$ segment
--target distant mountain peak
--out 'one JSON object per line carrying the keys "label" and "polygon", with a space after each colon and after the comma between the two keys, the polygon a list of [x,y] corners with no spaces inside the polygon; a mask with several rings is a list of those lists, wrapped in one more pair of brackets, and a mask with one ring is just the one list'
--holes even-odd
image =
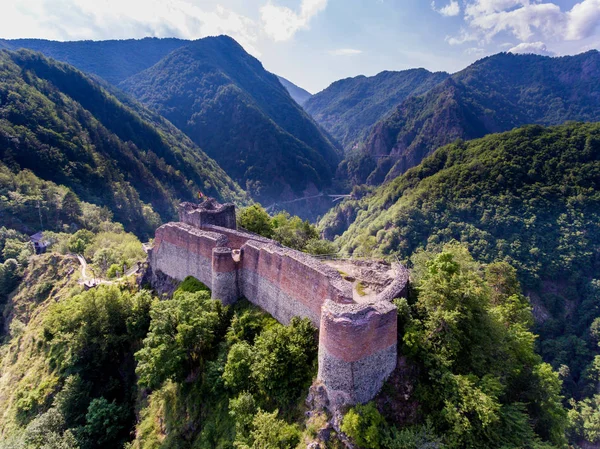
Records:
{"label": "distant mountain peak", "polygon": [[249,54],[234,40],[223,35],[201,39],[170,53],[152,67],[129,78],[120,86],[169,119],[205,150],[258,200],[268,203],[281,199],[291,199],[303,195],[307,189],[320,190],[329,187],[341,155],[335,144],[291,97],[278,78],[264,69],[260,61]]}
{"label": "distant mountain peak", "polygon": [[277,77],[281,83],[286,89],[291,96],[298,104],[302,106],[308,99],[312,97],[312,94],[306,90],[296,85],[290,81],[283,77],[279,76]]}

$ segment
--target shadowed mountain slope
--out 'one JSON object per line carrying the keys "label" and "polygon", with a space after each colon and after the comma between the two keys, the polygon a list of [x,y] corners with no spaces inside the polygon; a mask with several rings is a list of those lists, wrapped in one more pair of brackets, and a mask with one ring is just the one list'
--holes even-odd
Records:
{"label": "shadowed mountain slope", "polygon": [[152,232],[157,220],[156,211],[162,220],[170,220],[175,214],[175,205],[180,200],[192,200],[199,189],[224,200],[247,201],[247,196],[214,161],[209,158],[181,132],[168,122],[117,91],[109,93],[110,86],[104,87],[71,66],[48,59],[40,54],[24,50],[14,52],[0,50],[0,159],[14,171],[29,169],[41,178],[71,187],[82,200],[108,207],[125,227],[140,234]]}
{"label": "shadowed mountain slope", "polygon": [[277,77],[281,83],[286,89],[289,93],[292,98],[300,105],[304,105],[305,102],[312,97],[312,94],[288,80],[280,76]]}
{"label": "shadowed mountain slope", "polygon": [[329,187],[341,154],[333,142],[289,95],[276,76],[266,71],[258,60],[247,53],[238,43],[225,35],[198,40],[171,53],[154,66],[126,80],[120,86],[157,111],[181,129],[213,158],[256,199],[267,203],[279,199],[289,199]]}
{"label": "shadowed mountain slope", "polygon": [[424,95],[408,98],[390,115],[377,123],[371,130],[355,168],[361,181],[376,184],[388,181],[415,165],[437,148],[458,139],[471,139],[481,137],[489,133],[504,131],[527,124],[556,125],[570,120],[587,121],[600,121],[600,54],[597,50],[578,55],[555,58],[533,55],[518,55],[503,53],[482,59],[437,86]]}
{"label": "shadowed mountain slope", "polygon": [[399,72],[385,71],[370,77],[360,76],[340,80],[332,84],[324,90],[312,96],[304,106],[309,113],[349,151],[361,142],[374,124],[382,119],[404,100],[410,96],[423,94],[450,76],[443,72],[433,73],[423,69],[414,69]]}

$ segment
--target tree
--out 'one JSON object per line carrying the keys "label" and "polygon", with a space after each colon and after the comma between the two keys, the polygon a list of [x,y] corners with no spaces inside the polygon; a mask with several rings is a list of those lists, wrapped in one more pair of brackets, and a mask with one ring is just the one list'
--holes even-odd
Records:
{"label": "tree", "polygon": [[304,251],[314,255],[328,255],[332,254],[337,253],[337,247],[334,243],[327,240],[313,238],[308,241],[305,246]]}
{"label": "tree", "polygon": [[273,234],[273,229],[271,221],[271,218],[264,208],[263,208],[258,204],[252,204],[252,205],[242,209],[239,212],[237,218],[239,226],[240,226],[247,230],[268,238],[271,238]]}
{"label": "tree", "polygon": [[165,381],[169,379],[179,382],[183,381],[191,371],[203,368],[204,363],[214,351],[219,341],[219,337],[225,333],[226,311],[221,302],[217,300],[211,300],[209,292],[201,291],[196,293],[178,292],[170,301],[155,301],[150,312],[151,319],[149,332],[143,343],[143,348],[135,354],[138,364],[136,371],[141,386],[156,389]]}
{"label": "tree", "polygon": [[[284,421],[277,418],[278,409],[271,413],[259,410],[253,420],[250,440],[253,442],[249,447],[252,449],[292,449],[296,448],[300,441],[301,434],[297,426],[293,424],[288,424]],[[241,445],[240,449],[245,447]]]}
{"label": "tree", "polygon": [[78,439],[83,442],[82,448],[102,448],[110,446],[115,447],[121,446],[125,441],[127,437],[127,433],[124,423],[127,419],[129,412],[123,405],[117,405],[115,401],[110,402],[103,397],[91,400],[86,416],[86,423],[84,427],[78,429]]}
{"label": "tree", "polygon": [[254,354],[252,346],[247,341],[241,341],[233,345],[230,349],[227,356],[227,361],[222,376],[226,386],[236,392],[248,389],[250,380],[252,362],[254,358]]}
{"label": "tree", "polygon": [[254,355],[251,367],[251,376],[261,393],[268,399],[282,405],[286,405],[297,398],[301,391],[312,379],[315,366],[317,351],[315,337],[315,329],[307,318],[301,319],[294,317],[288,326],[276,326],[261,333],[256,339],[254,346]]}
{"label": "tree", "polygon": [[347,435],[361,448],[370,449],[380,449],[380,442],[381,430],[385,422],[384,419],[372,402],[365,405],[358,405],[350,409],[344,417],[340,429]]}
{"label": "tree", "polygon": [[69,223],[77,223],[80,221],[82,214],[82,210],[80,202],[78,197],[69,189],[62,200],[61,207],[61,213],[63,220]]}
{"label": "tree", "polygon": [[423,369],[418,396],[423,412],[430,417],[437,433],[444,436],[450,447],[523,447],[539,439],[561,446],[564,442],[565,414],[560,393],[561,384],[557,374],[534,351],[535,336],[528,330],[532,322],[530,307],[514,278],[514,270],[505,264],[495,264],[485,267],[475,261],[464,247],[455,243],[446,245],[441,253],[420,253],[414,257],[417,300],[412,307],[404,337],[405,350]]}
{"label": "tree", "polygon": [[32,422],[28,424],[22,437],[22,445],[18,445],[17,448],[28,449],[78,449],[79,446],[72,432],[66,429],[66,423],[60,412],[56,408],[52,408],[47,411],[36,418]]}
{"label": "tree", "polygon": [[13,259],[9,259],[4,262],[4,264],[0,264],[0,301],[10,293],[16,288],[19,282],[20,278],[19,271],[19,267],[17,261]]}

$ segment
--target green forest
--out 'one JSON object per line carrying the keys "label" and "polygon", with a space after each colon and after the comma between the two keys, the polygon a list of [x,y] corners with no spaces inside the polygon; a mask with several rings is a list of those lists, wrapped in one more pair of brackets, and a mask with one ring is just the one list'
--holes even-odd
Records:
{"label": "green forest", "polygon": [[[405,261],[421,251],[434,251],[453,241],[466,246],[476,259],[487,263],[502,261],[516,268],[524,291],[530,298],[536,320],[534,332],[539,335],[535,348],[560,374],[566,403],[585,415],[594,409],[599,399],[597,389],[600,363],[597,329],[600,324],[600,306],[597,275],[599,244],[598,190],[600,159],[600,125],[576,123],[550,128],[532,126],[467,142],[458,141],[437,151],[419,166],[362,198],[341,204],[320,223],[331,234],[341,234],[336,240],[342,251],[358,255],[396,255]],[[356,221],[343,233],[348,217],[356,217]],[[588,416],[587,425],[599,418]]]}
{"label": "green forest", "polygon": [[125,228],[142,236],[150,236],[159,221],[168,221],[174,217],[177,200],[192,200],[199,190],[223,200],[248,201],[245,193],[216,164],[179,131],[163,119],[129,99],[126,105],[100,85],[72,67],[48,59],[37,53],[22,50],[18,52],[0,52],[0,159],[13,173],[27,169],[42,179],[69,187],[84,201],[108,208]]}
{"label": "green forest", "polygon": [[218,36],[199,40],[173,52],[152,67],[131,77],[119,85],[145,104],[155,109],[183,131],[211,157],[257,201],[272,202],[282,197],[301,196],[303,191],[312,185],[320,190],[330,186],[340,155],[337,145],[290,96],[274,74],[267,72],[259,61],[250,55],[236,42],[227,36]]}

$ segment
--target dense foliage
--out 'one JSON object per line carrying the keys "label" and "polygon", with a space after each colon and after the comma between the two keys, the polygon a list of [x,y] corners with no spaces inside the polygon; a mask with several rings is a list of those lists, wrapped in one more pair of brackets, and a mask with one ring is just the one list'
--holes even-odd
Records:
{"label": "dense foliage", "polygon": [[[140,235],[151,233],[159,220],[170,220],[174,214],[174,203],[180,199],[193,199],[199,189],[220,199],[244,200],[245,196],[238,186],[208,157],[168,122],[129,100],[126,105],[98,84],[67,65],[50,61],[39,54],[23,50],[18,52],[0,51],[0,160],[13,174],[27,168],[44,180],[52,181],[70,188],[84,201],[106,207],[114,213],[115,219]],[[75,211],[64,209],[62,221],[67,221]],[[5,186],[8,174],[3,167]]]}
{"label": "dense foliage", "polygon": [[[597,75],[600,70],[600,53],[594,50],[575,56],[553,58],[536,55],[519,55],[503,53],[485,58],[457,73],[425,94],[408,98],[399,105],[394,112],[374,125],[365,143],[365,148],[352,158],[347,170],[351,178],[375,184],[390,180],[414,166],[439,147],[458,139],[471,139],[481,137],[489,133],[504,131],[528,124],[557,125],[570,120],[593,121],[600,120],[600,109],[598,105],[600,82]],[[390,156],[376,159],[372,156]]]}
{"label": "dense foliage", "polygon": [[281,212],[272,217],[259,204],[254,204],[239,211],[237,218],[239,227],[240,226],[244,229],[279,242],[284,246],[316,255],[324,255],[336,253],[336,247],[332,242],[320,238],[317,228],[307,220],[303,220],[297,216],[291,216],[286,212]]}
{"label": "dense foliage", "polygon": [[335,82],[325,89],[311,97],[306,103],[304,107],[314,118],[342,144],[346,151],[350,150],[356,145],[360,145],[371,127],[380,120],[393,111],[395,107],[408,97],[423,94],[450,76],[445,72],[432,73],[424,69],[414,69],[399,72],[385,71],[371,77],[361,76],[339,80]]}
{"label": "dense foliage", "polygon": [[120,86],[159,112],[181,129],[213,158],[256,199],[270,202],[275,199],[299,195],[308,187],[315,186],[320,189],[329,186],[339,159],[338,151],[332,142],[292,98],[274,75],[264,70],[260,62],[245,52],[241,46],[226,35],[201,39],[171,53],[151,68],[128,79]]}
{"label": "dense foliage", "polygon": [[[151,298],[148,292],[133,293],[115,286],[108,286],[76,294],[63,293],[61,302],[48,302],[33,315],[27,326],[19,329],[11,324],[12,338],[5,350],[9,353],[3,358],[2,375],[14,378],[10,392],[2,398],[4,411],[2,430],[4,441],[15,442],[16,447],[39,448],[45,443],[44,435],[54,433],[57,440],[75,440],[80,448],[116,447],[127,441],[135,417],[133,413],[137,387],[132,355],[148,329]],[[37,430],[40,441],[36,444],[30,443],[32,428]]]}
{"label": "dense foliage", "polygon": [[[235,446],[239,448],[294,448],[300,437],[299,427],[293,421],[300,419],[296,406],[314,376],[316,367],[316,349],[315,330],[308,320],[293,319],[289,326],[282,326],[272,318],[245,303],[237,304],[233,310],[210,298],[210,293],[204,286],[194,290],[192,281],[187,281],[185,289],[179,289],[171,300],[153,303],[150,328],[142,349],[137,353],[139,384],[153,391],[144,405],[133,448],[162,448],[229,448]],[[287,417],[292,423],[278,418],[278,414]],[[158,426],[157,417],[163,423]]]}
{"label": "dense foliage", "polygon": [[28,39],[0,40],[0,48],[5,48],[9,50],[16,50],[23,48],[43,53],[47,57],[70,64],[84,72],[97,75],[115,85],[135,74],[152,66],[169,53],[174,50],[188,44],[187,40],[172,38],[148,38],[138,39],[109,40],[101,41],[52,41],[41,39]]}
{"label": "dense foliage", "polygon": [[[373,404],[353,408],[344,417],[342,428],[360,447],[378,449],[430,447],[465,448],[543,448],[564,447],[567,415],[561,403],[559,375],[534,352],[535,337],[529,329],[533,321],[528,301],[521,293],[514,268],[503,262],[484,266],[477,263],[462,245],[446,245],[441,253],[418,252],[414,257],[414,296],[397,301],[401,315],[402,354],[418,368],[419,375],[414,400],[418,403],[420,419],[411,426],[397,427],[384,408],[383,416]],[[414,444],[420,439],[423,446]]]}
{"label": "dense foliage", "polygon": [[[121,447],[168,448],[200,447],[204,448],[233,447],[294,449],[300,440],[302,415],[298,406],[316,372],[316,345],[315,330],[308,320],[293,319],[289,326],[280,325],[271,317],[246,303],[239,303],[232,309],[210,298],[210,291],[195,279],[189,277],[168,301],[153,299],[148,291],[141,291],[129,284],[103,286],[83,292],[78,288],[61,292],[57,303],[54,295],[41,298],[37,308],[19,309],[21,291],[12,303],[11,338],[2,349],[0,372],[0,403],[5,411],[0,419],[0,448],[41,449]],[[55,287],[61,282],[60,270],[48,270],[49,260],[43,255],[43,265],[34,260],[29,264],[38,274],[27,275],[25,289],[35,286],[35,276]],[[140,419],[136,425],[135,409],[140,411]],[[55,276],[54,280],[46,276],[46,272]]]}
{"label": "dense foliage", "polygon": [[466,143],[460,142],[441,148],[419,166],[360,200],[350,201],[326,218],[323,223],[334,228],[350,214],[358,218],[338,240],[342,250],[357,254],[397,255],[405,260],[421,248],[436,248],[453,239],[465,243],[477,259],[487,261],[504,260],[515,266],[534,307],[536,322],[535,332],[541,335],[537,347],[544,359],[560,370],[566,395],[578,400],[592,395],[598,384],[594,358],[599,352],[593,333],[594,320],[600,317],[600,295],[597,277],[600,246],[599,211],[600,124],[570,124],[552,128],[532,126]]}

